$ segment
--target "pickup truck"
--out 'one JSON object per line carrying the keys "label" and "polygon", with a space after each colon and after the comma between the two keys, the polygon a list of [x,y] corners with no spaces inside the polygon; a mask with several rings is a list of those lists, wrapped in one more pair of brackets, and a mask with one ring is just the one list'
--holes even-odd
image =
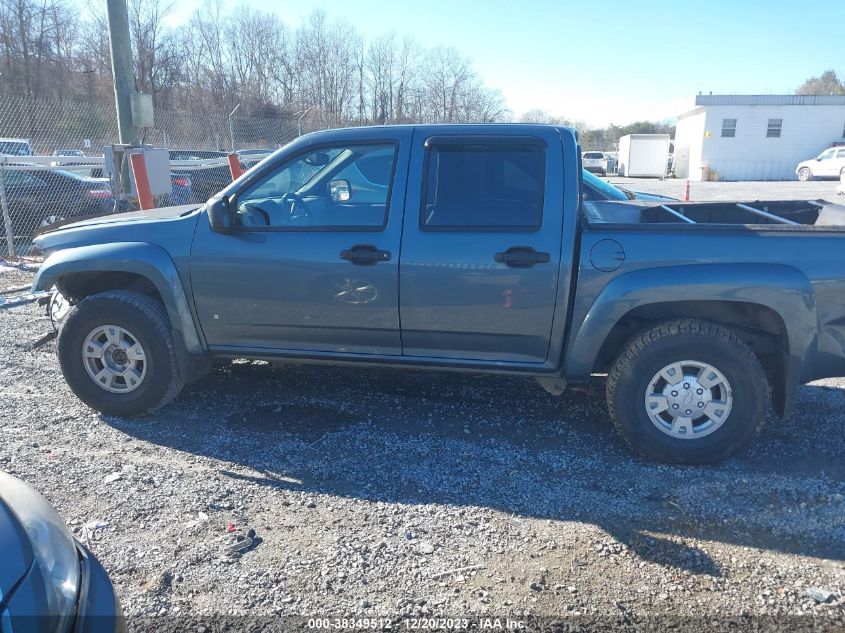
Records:
{"label": "pickup truck", "polygon": [[136,416],[151,413],[176,397],[185,382],[207,373],[211,359],[251,358],[286,364],[294,362],[499,373],[532,377],[551,394],[588,384],[593,374],[605,374],[609,417],[630,445],[651,458],[679,463],[707,463],[724,459],[746,445],[762,430],[770,405],[782,416],[789,415],[798,385],[819,378],[845,375],[845,210],[825,202],[723,203],[582,201],[580,152],[575,132],[561,126],[515,125],[380,126],[326,131],[302,136],[255,166],[201,206],[191,205],[100,217],[49,229],[34,240],[46,257],[34,281],[34,292],[56,288],[72,306],[58,332],[58,359],[66,381],[81,400],[107,415]]}

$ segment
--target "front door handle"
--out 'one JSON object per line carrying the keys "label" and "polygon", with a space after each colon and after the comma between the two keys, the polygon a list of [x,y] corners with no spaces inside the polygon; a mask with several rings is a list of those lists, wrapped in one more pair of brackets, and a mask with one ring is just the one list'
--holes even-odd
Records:
{"label": "front door handle", "polygon": [[503,263],[510,267],[517,268],[528,268],[540,263],[548,263],[550,260],[550,254],[545,252],[537,252],[533,247],[516,246],[507,249],[506,251],[495,254],[495,261]]}
{"label": "front door handle", "polygon": [[359,244],[340,252],[340,258],[349,261],[354,264],[361,265],[373,265],[379,262],[388,261],[392,258],[390,251],[380,250],[375,246],[367,244],[363,245]]}

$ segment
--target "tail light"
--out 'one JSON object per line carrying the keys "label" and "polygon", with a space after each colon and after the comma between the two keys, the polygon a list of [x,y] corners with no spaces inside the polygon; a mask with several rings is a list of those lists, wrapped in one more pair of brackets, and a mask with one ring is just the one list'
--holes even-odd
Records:
{"label": "tail light", "polygon": [[177,186],[184,187],[190,186],[191,182],[189,178],[182,176],[176,176],[171,179],[173,185]]}
{"label": "tail light", "polygon": [[102,200],[104,199],[108,199],[112,197],[112,192],[109,190],[88,190],[88,195],[93,198]]}

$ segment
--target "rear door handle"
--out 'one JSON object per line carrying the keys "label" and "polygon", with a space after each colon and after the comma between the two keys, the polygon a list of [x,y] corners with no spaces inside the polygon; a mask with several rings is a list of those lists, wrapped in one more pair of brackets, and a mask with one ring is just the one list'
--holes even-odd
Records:
{"label": "rear door handle", "polygon": [[515,268],[528,268],[540,263],[548,263],[550,260],[550,254],[545,252],[537,252],[533,247],[519,246],[509,247],[505,252],[500,252],[495,254],[495,261],[506,264],[507,266]]}
{"label": "rear door handle", "polygon": [[357,265],[373,265],[379,262],[388,261],[391,259],[391,252],[384,250],[379,250],[376,246],[367,244],[363,245],[359,244],[340,252],[340,258]]}

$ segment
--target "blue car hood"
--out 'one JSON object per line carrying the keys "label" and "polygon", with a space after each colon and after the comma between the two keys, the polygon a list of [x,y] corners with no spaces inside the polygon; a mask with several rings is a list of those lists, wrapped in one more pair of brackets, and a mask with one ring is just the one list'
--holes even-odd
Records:
{"label": "blue car hood", "polygon": [[22,579],[33,563],[34,557],[26,534],[20,525],[16,516],[0,497],[0,559],[2,563],[0,567],[0,612],[15,585]]}

